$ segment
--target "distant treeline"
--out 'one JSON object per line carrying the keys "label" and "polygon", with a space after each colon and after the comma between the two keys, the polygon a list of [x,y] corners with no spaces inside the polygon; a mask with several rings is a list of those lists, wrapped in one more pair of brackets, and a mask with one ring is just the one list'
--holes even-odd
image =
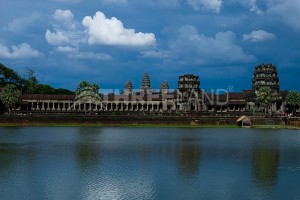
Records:
{"label": "distant treeline", "polygon": [[74,94],[74,92],[70,90],[62,88],[58,88],[58,89],[54,88],[50,85],[46,84],[40,84],[36,77],[34,70],[28,68],[23,76],[21,76],[16,72],[12,69],[0,63],[0,88],[4,87],[8,84],[13,84],[17,86],[22,93],[33,94]]}

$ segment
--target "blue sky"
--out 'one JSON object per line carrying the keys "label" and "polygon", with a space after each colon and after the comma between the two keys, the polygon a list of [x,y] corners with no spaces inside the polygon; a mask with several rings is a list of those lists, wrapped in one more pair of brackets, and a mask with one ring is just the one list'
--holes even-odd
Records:
{"label": "blue sky", "polygon": [[294,0],[42,0],[11,0],[0,2],[0,62],[22,74],[28,68],[34,69],[40,83],[49,84],[55,87],[62,87],[74,90],[80,80],[84,80],[99,84],[101,88],[122,89],[127,79],[131,79],[135,89],[140,87],[143,73],[148,72],[153,88],[158,88],[160,83],[167,80],[171,88],[176,88],[178,76],[187,73],[191,73],[199,76],[201,83],[200,87],[207,90],[231,87],[235,92],[245,89],[250,89],[253,70],[256,65],[264,63],[274,63],[278,68],[282,90],[289,89],[299,90],[300,60],[300,0]]}

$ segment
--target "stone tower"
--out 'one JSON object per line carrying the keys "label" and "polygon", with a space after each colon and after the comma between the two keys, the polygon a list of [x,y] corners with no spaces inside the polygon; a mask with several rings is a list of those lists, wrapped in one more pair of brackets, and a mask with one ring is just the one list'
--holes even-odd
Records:
{"label": "stone tower", "polygon": [[145,93],[143,94],[148,94],[152,93],[152,89],[149,76],[148,73],[144,73],[144,74],[141,87],[140,88],[140,92]]}
{"label": "stone tower", "polygon": [[185,74],[187,75],[179,76],[178,84],[178,88],[177,90],[178,94],[177,99],[178,97],[178,102],[180,105],[180,109],[184,111],[196,111],[200,110],[200,84],[199,77],[191,74]]}
{"label": "stone tower", "polygon": [[131,80],[127,80],[129,81],[126,81],[124,88],[124,94],[127,95],[132,94],[133,90],[133,88]]}
{"label": "stone tower", "polygon": [[266,86],[270,87],[274,92],[276,94],[280,93],[279,92],[279,79],[276,67],[272,64],[261,64],[263,65],[256,66],[253,74],[252,85],[252,90],[255,92],[257,92],[261,87]]}
{"label": "stone tower", "polygon": [[163,81],[165,82],[161,83],[159,88],[160,92],[168,92],[169,90],[169,83],[167,81]]}

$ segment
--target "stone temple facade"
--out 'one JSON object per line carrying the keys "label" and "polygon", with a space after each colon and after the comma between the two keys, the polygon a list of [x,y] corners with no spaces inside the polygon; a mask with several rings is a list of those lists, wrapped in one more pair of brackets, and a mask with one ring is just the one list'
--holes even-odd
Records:
{"label": "stone temple facade", "polygon": [[153,89],[151,86],[150,76],[145,72],[141,84],[140,89],[136,90],[129,79],[125,84],[124,91],[119,94],[110,93],[106,94],[101,94],[101,101],[95,102],[81,102],[75,101],[75,95],[48,95],[24,94],[22,98],[22,105],[19,109],[20,111],[45,113],[52,112],[90,112],[101,114],[110,114],[108,113],[121,114],[174,114],[183,113],[201,115],[235,115],[246,114],[250,115],[262,112],[262,107],[256,102],[256,91],[263,86],[270,86],[276,95],[276,100],[270,107],[274,114],[281,114],[285,112],[285,99],[287,91],[279,91],[279,79],[276,67],[271,64],[265,64],[255,67],[252,82],[252,89],[248,90],[242,90],[242,92],[228,92],[222,93],[214,92],[208,93],[200,88],[200,83],[198,75],[186,74],[178,77],[178,85],[176,89],[171,90],[167,81],[163,82],[157,90]]}

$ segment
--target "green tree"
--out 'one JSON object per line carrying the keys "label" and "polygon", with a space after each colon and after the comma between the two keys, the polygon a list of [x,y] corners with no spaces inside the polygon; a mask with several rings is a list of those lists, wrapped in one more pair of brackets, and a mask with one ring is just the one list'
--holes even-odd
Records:
{"label": "green tree", "polygon": [[51,86],[47,84],[38,84],[35,89],[34,93],[37,94],[55,94],[55,89]]}
{"label": "green tree", "polygon": [[97,103],[101,101],[101,98],[99,94],[100,87],[96,84],[92,84],[86,81],[81,81],[75,91],[75,101],[79,102],[80,103],[89,103],[93,104]]}
{"label": "green tree", "polygon": [[2,89],[0,93],[0,99],[1,101],[5,106],[9,113],[10,115],[12,109],[15,105],[15,104],[19,102],[21,97],[21,93],[18,89],[14,84],[8,84],[3,88]]}
{"label": "green tree", "polygon": [[265,109],[265,114],[266,114],[268,109],[272,102],[274,102],[276,100],[275,95],[271,88],[267,86],[263,86],[265,87],[261,87],[257,92],[256,95],[256,99],[261,106]]}
{"label": "green tree", "polygon": [[29,94],[33,94],[37,92],[36,91],[38,85],[38,81],[35,75],[35,71],[33,69],[29,68],[28,68],[25,73],[25,78],[24,82],[25,88],[25,92]]}
{"label": "green tree", "polygon": [[289,91],[289,92],[286,98],[286,103],[291,106],[293,110],[292,113],[293,111],[293,116],[294,116],[296,111],[296,107],[300,105],[300,94],[296,91]]}
{"label": "green tree", "polygon": [[4,86],[11,83],[18,85],[22,85],[23,79],[13,70],[0,63],[0,86]]}
{"label": "green tree", "polygon": [[72,95],[76,94],[74,92],[67,89],[61,88],[57,88],[59,89],[55,89],[55,94],[71,95]]}

